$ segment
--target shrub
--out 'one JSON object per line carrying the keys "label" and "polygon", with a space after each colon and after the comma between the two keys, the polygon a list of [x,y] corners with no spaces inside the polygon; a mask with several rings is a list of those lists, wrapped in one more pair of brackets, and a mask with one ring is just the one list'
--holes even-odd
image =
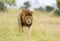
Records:
{"label": "shrub", "polygon": [[6,7],[3,2],[0,1],[0,11],[5,11]]}
{"label": "shrub", "polygon": [[60,16],[60,9],[57,9],[54,11],[56,15]]}
{"label": "shrub", "polygon": [[45,8],[47,12],[51,12],[54,8],[55,7],[50,6],[46,6]]}

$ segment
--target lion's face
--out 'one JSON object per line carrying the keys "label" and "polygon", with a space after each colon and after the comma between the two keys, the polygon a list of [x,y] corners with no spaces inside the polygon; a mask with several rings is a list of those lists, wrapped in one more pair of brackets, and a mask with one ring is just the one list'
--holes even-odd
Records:
{"label": "lion's face", "polygon": [[25,23],[29,25],[32,23],[32,16],[25,16]]}

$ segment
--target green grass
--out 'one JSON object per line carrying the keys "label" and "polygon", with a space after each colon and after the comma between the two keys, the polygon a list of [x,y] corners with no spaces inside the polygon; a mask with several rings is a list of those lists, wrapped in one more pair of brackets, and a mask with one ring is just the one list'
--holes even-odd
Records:
{"label": "green grass", "polygon": [[19,11],[13,9],[12,11],[11,9],[7,12],[1,12],[0,15],[0,41],[60,41],[60,17],[52,16],[46,12],[34,12],[33,17],[33,21],[31,34],[28,33],[27,29],[24,29],[24,30],[23,34],[19,28],[18,23],[18,13]]}

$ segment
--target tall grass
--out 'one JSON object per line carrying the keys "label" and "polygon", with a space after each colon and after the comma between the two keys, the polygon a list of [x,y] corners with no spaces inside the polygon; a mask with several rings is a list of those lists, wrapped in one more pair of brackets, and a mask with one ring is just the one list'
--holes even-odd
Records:
{"label": "tall grass", "polygon": [[1,12],[0,15],[0,41],[60,41],[60,17],[53,17],[49,16],[49,15],[46,11],[45,13],[43,12],[37,12],[35,11],[33,15],[33,21],[31,34],[30,35],[27,31],[27,28],[25,28],[23,34],[21,31],[18,24],[18,15],[19,11],[14,9],[9,9],[9,11],[7,12]]}

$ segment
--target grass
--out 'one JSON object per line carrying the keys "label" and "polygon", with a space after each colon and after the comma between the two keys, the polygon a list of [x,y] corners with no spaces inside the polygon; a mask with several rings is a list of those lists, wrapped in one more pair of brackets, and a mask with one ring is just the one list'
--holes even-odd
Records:
{"label": "grass", "polygon": [[8,12],[1,12],[0,15],[0,41],[60,41],[60,17],[52,16],[51,16],[49,12],[49,14],[46,12],[37,12],[35,11],[33,15],[33,19],[32,30],[31,35],[27,33],[29,32],[25,31],[28,29],[25,29],[23,33],[20,31],[18,24],[18,13],[19,11],[13,9],[11,10],[10,8]]}

